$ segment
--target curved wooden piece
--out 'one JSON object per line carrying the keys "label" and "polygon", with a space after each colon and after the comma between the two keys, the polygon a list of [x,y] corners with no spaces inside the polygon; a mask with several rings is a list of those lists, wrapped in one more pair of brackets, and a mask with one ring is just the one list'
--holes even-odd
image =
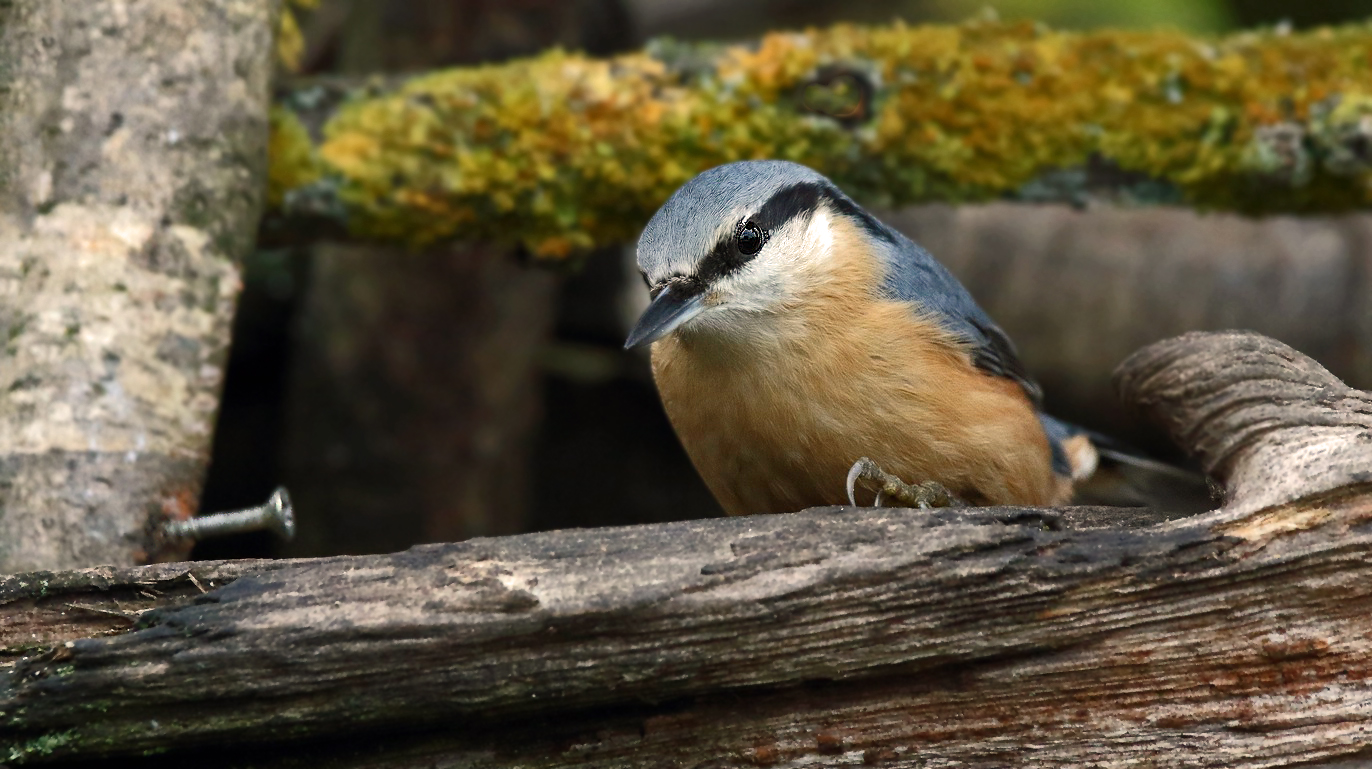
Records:
{"label": "curved wooden piece", "polygon": [[1364,485],[1372,483],[1372,394],[1348,387],[1314,361],[1282,343],[1257,333],[1236,332],[1192,333],[1150,345],[1126,359],[1116,371],[1116,386],[1122,399],[1148,411],[1178,443],[1199,459],[1206,471],[1225,485],[1227,512],[1246,513],[1332,492],[1365,491]]}

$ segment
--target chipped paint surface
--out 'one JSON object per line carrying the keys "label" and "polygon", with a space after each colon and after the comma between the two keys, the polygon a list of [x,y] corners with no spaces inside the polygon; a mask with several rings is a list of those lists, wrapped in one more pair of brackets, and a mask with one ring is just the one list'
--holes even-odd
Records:
{"label": "chipped paint surface", "polygon": [[[436,72],[377,95],[365,88],[324,123],[317,143],[284,116],[276,120],[272,199],[279,206],[291,196],[332,199],[354,235],[420,243],[455,237],[524,244],[543,257],[560,258],[585,247],[629,239],[670,192],[701,169],[740,158],[781,157],[816,166],[865,202],[889,204],[1051,195],[1071,199],[1091,186],[1087,164],[1113,170],[1125,199],[1257,211],[1330,211],[1372,204],[1372,162],[1367,149],[1372,122],[1372,28],[1366,24],[1295,34],[1253,31],[1210,41],[1173,32],[1058,32],[1034,24],[979,21],[956,26],[833,27],[825,30],[771,34],[752,46],[694,47],[662,42],[640,52],[602,61],[556,51],[510,64]],[[871,86],[870,105],[850,105],[858,80]],[[837,105],[831,116],[811,113],[807,106]]]}

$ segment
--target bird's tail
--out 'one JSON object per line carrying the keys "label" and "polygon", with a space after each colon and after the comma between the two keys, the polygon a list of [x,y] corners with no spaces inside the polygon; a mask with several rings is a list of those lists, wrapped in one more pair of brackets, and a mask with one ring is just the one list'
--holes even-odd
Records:
{"label": "bird's tail", "polygon": [[1054,462],[1058,472],[1071,478],[1074,485],[1073,503],[1120,506],[1145,506],[1166,509],[1182,515],[1202,512],[1214,507],[1214,493],[1203,473],[1161,461],[1115,438],[1066,422],[1042,413],[1040,419],[1054,449]]}

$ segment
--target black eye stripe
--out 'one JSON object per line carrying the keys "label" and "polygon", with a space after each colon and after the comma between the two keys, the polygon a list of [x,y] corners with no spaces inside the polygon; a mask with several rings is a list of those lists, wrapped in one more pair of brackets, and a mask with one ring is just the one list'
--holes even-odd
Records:
{"label": "black eye stripe", "polygon": [[740,226],[736,226],[730,234],[717,242],[713,250],[701,262],[697,269],[695,276],[702,285],[708,285],[721,277],[739,269],[750,260],[752,255],[741,253],[737,247]]}
{"label": "black eye stripe", "polygon": [[807,214],[817,209],[822,201],[836,212],[851,219],[869,235],[876,239],[895,244],[894,238],[877,219],[834,188],[817,182],[804,182],[783,189],[774,194],[753,218],[764,230],[773,231],[779,228],[797,216]]}
{"label": "black eye stripe", "polygon": [[[892,237],[873,217],[835,189],[818,182],[801,182],[779,189],[750,217],[740,222],[716,243],[712,251],[700,263],[695,276],[700,291],[712,282],[741,268],[758,253],[771,235],[798,217],[811,215],[824,202],[829,204],[835,211],[852,219],[871,236],[891,242]],[[761,232],[763,239],[757,250],[748,254],[739,250],[739,236],[747,226],[754,226]]]}
{"label": "black eye stripe", "polygon": [[[719,240],[712,251],[700,264],[697,270],[697,276],[704,285],[741,268],[759,252],[771,234],[795,217],[813,212],[822,192],[820,185],[812,183],[801,183],[784,188],[775,193],[753,216],[739,222],[731,232]],[[750,252],[740,248],[740,237],[748,227],[756,228],[763,238],[756,249]]]}
{"label": "black eye stripe", "polygon": [[809,214],[816,210],[826,190],[818,183],[808,182],[793,185],[783,188],[772,195],[751,219],[764,231],[775,231],[796,217]]}
{"label": "black eye stripe", "polygon": [[674,295],[681,297],[688,297],[703,293],[706,284],[696,276],[678,275],[673,275],[655,284],[650,284],[649,289],[650,299],[656,299],[659,294],[668,287],[674,287]]}

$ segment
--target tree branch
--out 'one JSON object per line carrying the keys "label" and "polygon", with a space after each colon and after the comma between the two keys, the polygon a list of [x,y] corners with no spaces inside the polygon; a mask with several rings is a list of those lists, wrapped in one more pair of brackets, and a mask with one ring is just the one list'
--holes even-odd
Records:
{"label": "tree branch", "polygon": [[1115,380],[1122,399],[1150,410],[1178,443],[1194,452],[1208,473],[1224,482],[1228,497],[1226,510],[1235,515],[1275,507],[1326,492],[1366,492],[1372,478],[1372,394],[1350,388],[1314,361],[1280,342],[1249,332],[1191,333],[1147,347],[1124,361]]}

